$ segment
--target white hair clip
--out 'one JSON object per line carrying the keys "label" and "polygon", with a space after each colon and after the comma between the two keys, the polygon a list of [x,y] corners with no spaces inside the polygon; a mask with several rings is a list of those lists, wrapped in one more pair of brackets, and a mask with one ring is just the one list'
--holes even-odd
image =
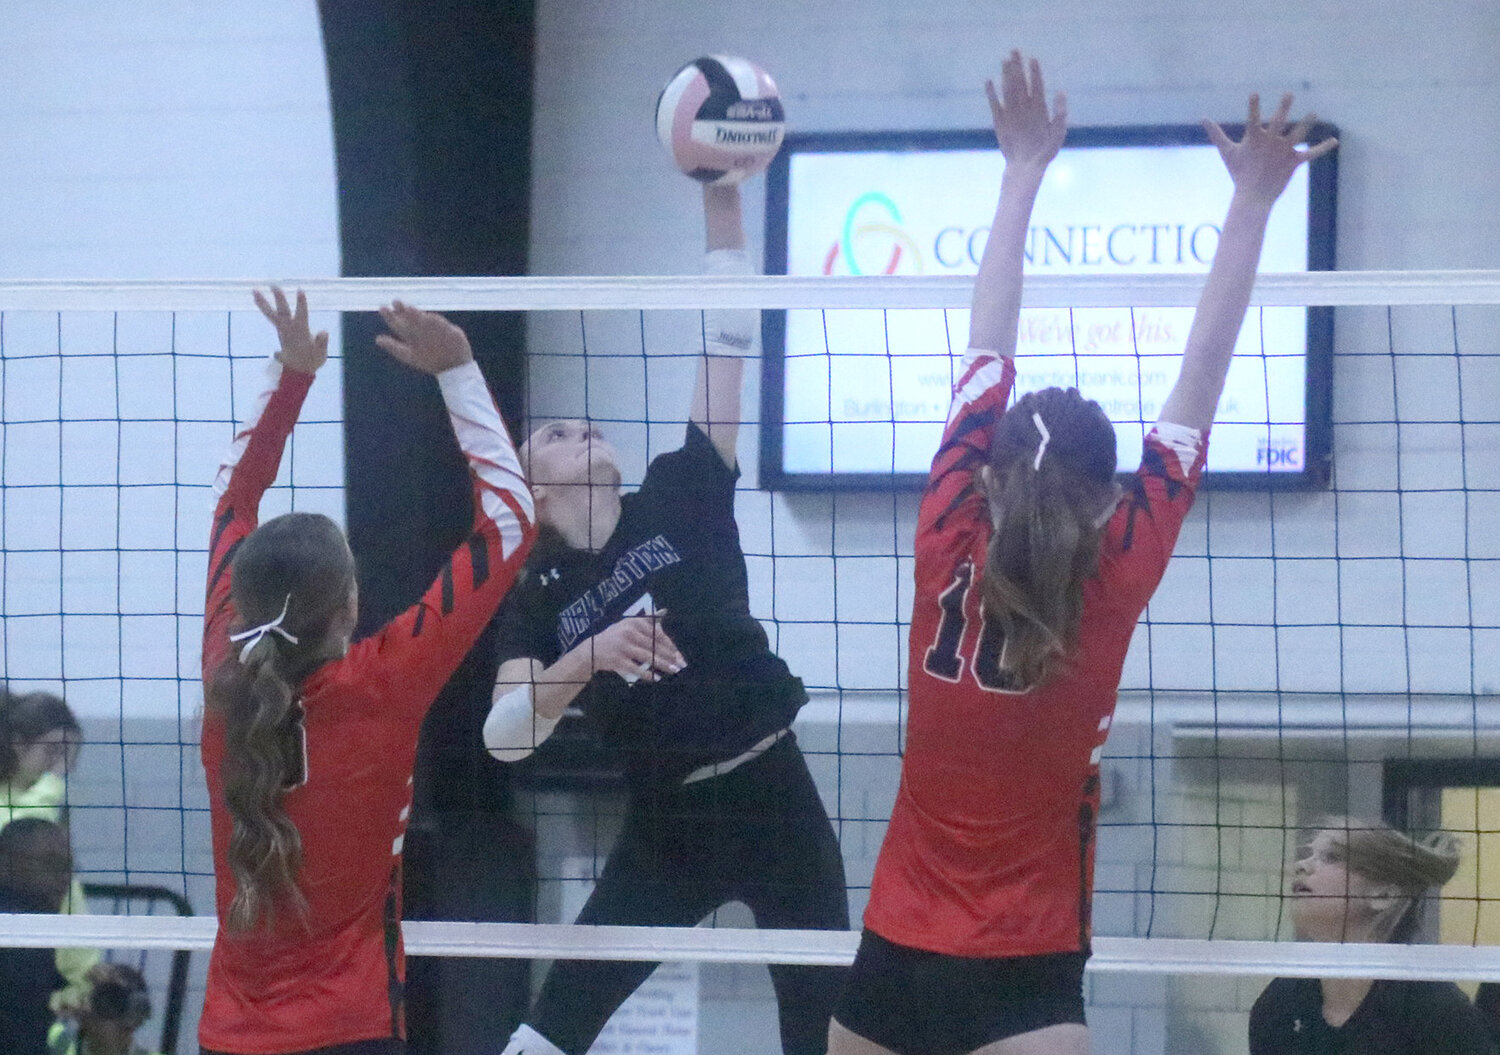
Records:
{"label": "white hair clip", "polygon": [[298,638],[284,629],[281,625],[288,612],[291,594],[289,593],[286,598],[280,614],[270,622],[229,636],[229,641],[233,643],[243,641],[247,642],[240,651],[239,660],[242,664],[246,662],[250,653],[268,633],[273,632],[291,644],[298,644]]}
{"label": "white hair clip", "polygon": [[1050,441],[1050,434],[1039,412],[1034,411],[1031,416],[1034,423],[1041,437],[1035,456],[1033,465],[1034,471],[1039,471],[1044,454]]}

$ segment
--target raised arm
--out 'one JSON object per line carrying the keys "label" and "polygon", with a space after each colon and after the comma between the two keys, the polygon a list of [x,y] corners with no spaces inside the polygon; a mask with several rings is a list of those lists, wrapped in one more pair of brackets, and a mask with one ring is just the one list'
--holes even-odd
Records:
{"label": "raised arm", "polygon": [[397,301],[380,312],[391,333],[377,337],[377,343],[399,361],[435,377],[461,451],[467,461],[475,500],[472,533],[458,545],[420,601],[374,635],[354,646],[365,655],[350,667],[384,683],[388,697],[399,700],[415,715],[423,713],[492,617],[518,575],[536,532],[533,504],[512,442],[461,329],[438,314],[422,311]]}
{"label": "raised arm", "polygon": [[316,372],[327,359],[328,332],[311,335],[307,302],[304,293],[298,291],[293,309],[280,287],[272,287],[273,305],[259,289],[252,294],[258,308],[276,329],[280,344],[268,370],[270,382],[234,442],[215,479],[214,488],[222,507],[227,501],[238,506],[239,516],[250,518],[252,528],[260,497],[275,479],[286,440],[294,426],[301,403]]}
{"label": "raised arm", "polygon": [[1059,92],[1049,115],[1040,66],[1034,58],[1029,64],[1014,50],[1002,65],[1001,90],[987,80],[986,89],[997,141],[1005,160],[996,212],[974,285],[968,347],[956,382],[941,445],[933,460],[923,516],[936,516],[969,484],[971,474],[988,454],[990,429],[1005,409],[1014,380],[1013,358],[1016,348],[1023,275],[1023,251],[1034,202],[1048,165],[1058,152],[1066,135],[1066,98]]}
{"label": "raised arm", "polygon": [[1308,149],[1297,148],[1316,119],[1311,113],[1292,128],[1287,125],[1293,96],[1287,93],[1269,122],[1262,126],[1258,95],[1250,96],[1247,125],[1240,143],[1233,142],[1216,123],[1205,121],[1204,126],[1221,155],[1233,181],[1234,190],[1215,257],[1190,329],[1180,375],[1162,410],[1159,420],[1204,431],[1211,425],[1250,298],[1270,212],[1297,167],[1332,150],[1338,143],[1332,137]]}
{"label": "raised arm", "polygon": [[267,366],[268,383],[243,427],[239,430],[213,482],[216,501],[210,538],[204,637],[206,661],[213,661],[208,651],[227,647],[227,628],[231,617],[229,568],[239,542],[257,526],[259,502],[277,475],[285,444],[293,429],[314,376],[327,358],[328,332],[311,333],[306,295],[298,291],[293,308],[280,288],[272,287],[270,300],[259,291],[254,291],[255,304],[276,329],[281,345]]}
{"label": "raised arm", "polygon": [[992,80],[985,85],[997,140],[1005,162],[997,207],[974,286],[969,345],[1007,358],[1015,354],[1022,285],[1023,251],[1035,199],[1048,166],[1061,147],[1066,134],[1067,114],[1065,94],[1058,92],[1049,115],[1041,69],[1035,58],[1026,63],[1018,50],[1012,52],[1002,65],[1001,91],[998,95]]}
{"label": "raised arm", "polygon": [[[699,363],[689,420],[703,429],[726,464],[733,469],[736,463],[736,447],[741,418],[741,396],[745,356],[752,350],[759,325],[759,312],[751,309],[707,309],[703,314],[704,354]],[[705,272],[710,275],[747,275],[753,273],[746,254],[739,185],[703,185],[703,196],[706,232]]]}

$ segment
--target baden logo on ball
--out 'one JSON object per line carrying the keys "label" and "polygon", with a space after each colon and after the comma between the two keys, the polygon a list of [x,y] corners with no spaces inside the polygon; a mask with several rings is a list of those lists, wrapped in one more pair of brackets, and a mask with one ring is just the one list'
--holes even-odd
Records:
{"label": "baden logo on ball", "polygon": [[784,114],[775,82],[761,66],[742,58],[718,55],[699,58],[681,68],[664,87],[657,104],[657,131],[660,139],[682,171],[700,182],[719,184],[736,183],[767,168],[784,138]]}

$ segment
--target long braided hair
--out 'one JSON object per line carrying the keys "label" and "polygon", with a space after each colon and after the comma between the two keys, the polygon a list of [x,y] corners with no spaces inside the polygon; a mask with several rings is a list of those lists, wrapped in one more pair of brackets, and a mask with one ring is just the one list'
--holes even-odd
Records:
{"label": "long braided hair", "polygon": [[981,475],[993,522],[981,588],[984,617],[1003,631],[1002,665],[1030,688],[1052,677],[1076,644],[1083,608],[1084,583],[1097,573],[1102,533],[1101,514],[1109,508],[1116,468],[1115,430],[1098,404],[1083,397],[1076,388],[1051,388],[1026,394],[1004,414],[992,435],[989,463]]}
{"label": "long braided hair", "polygon": [[291,513],[267,521],[244,539],[233,560],[231,594],[238,620],[231,632],[267,625],[284,612],[278,629],[229,646],[229,653],[214,675],[207,693],[207,707],[223,716],[225,732],[224,796],[234,826],[226,856],[237,885],[227,919],[231,930],[244,931],[272,921],[281,907],[304,913],[307,904],[297,885],[302,859],[301,835],[282,807],[285,793],[305,779],[299,695],[303,681],[322,664],[342,654],[346,644],[336,632],[349,608],[355,582],[353,559],[341,529],[330,519],[319,514]]}

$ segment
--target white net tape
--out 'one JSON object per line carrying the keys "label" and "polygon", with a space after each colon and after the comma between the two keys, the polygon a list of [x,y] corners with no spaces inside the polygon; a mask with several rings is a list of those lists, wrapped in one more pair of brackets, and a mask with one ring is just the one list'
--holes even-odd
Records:
{"label": "white net tape", "polygon": [[[637,960],[670,962],[837,965],[853,962],[858,933],[817,931],[406,921],[403,926],[407,954],[491,958]],[[1484,981],[1500,976],[1500,948],[1482,946],[1341,944],[1225,940],[1101,937],[1094,938],[1089,969],[1096,972],[1249,976],[1416,978],[1457,981]],[[212,947],[217,923],[212,917],[44,916],[0,914],[0,931],[7,945],[18,947],[89,946],[116,948],[208,950]]]}
{"label": "white net tape", "polygon": [[[639,310],[738,307],[770,309],[819,308],[968,308],[973,277],[781,277],[648,276],[628,277],[319,278],[278,280],[286,289],[303,289],[319,311],[372,311],[398,297],[434,311],[481,310]],[[1259,306],[1456,305],[1500,303],[1500,270],[1385,271],[1266,274],[1258,278],[1250,304]],[[0,282],[0,310],[83,311],[245,311],[251,289],[264,284],[243,280],[187,281],[12,281]],[[1045,276],[1027,280],[1023,301],[1025,307],[1175,306],[1195,304],[1204,276],[1164,275],[1128,278]]]}

